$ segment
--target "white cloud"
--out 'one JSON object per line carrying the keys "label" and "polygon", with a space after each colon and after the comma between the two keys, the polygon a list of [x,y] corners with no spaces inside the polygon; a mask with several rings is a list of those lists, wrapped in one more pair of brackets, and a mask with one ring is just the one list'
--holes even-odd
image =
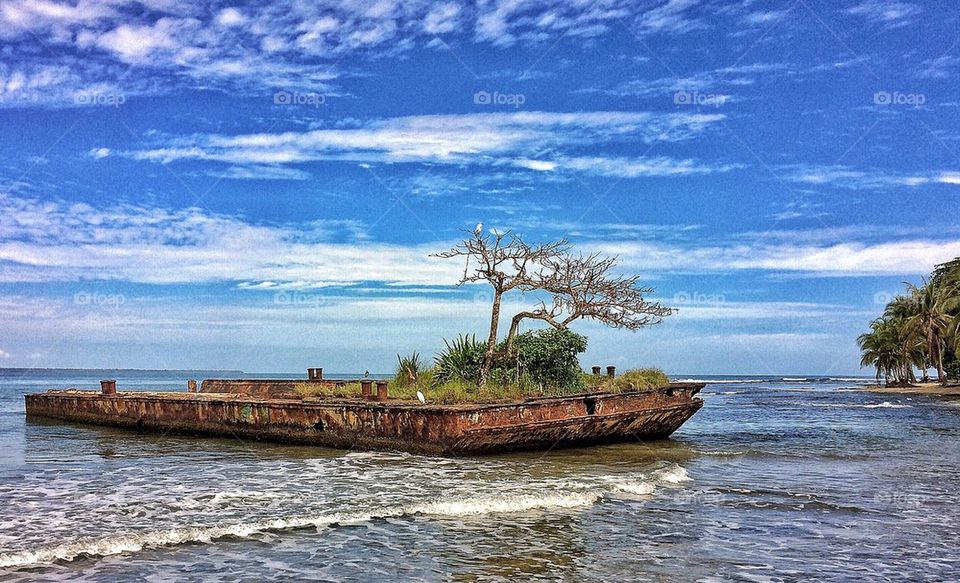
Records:
{"label": "white cloud", "polygon": [[947,172],[945,173],[941,173],[938,178],[938,182],[946,184],[960,185],[960,172]]}
{"label": "white cloud", "polygon": [[711,165],[689,159],[679,160],[663,157],[648,157],[632,159],[622,158],[587,157],[562,159],[559,163],[560,167],[601,175],[627,178],[679,176],[725,172],[741,167],[739,165],[729,164]]}
{"label": "white cloud", "polygon": [[756,83],[759,78],[795,74],[794,67],[785,63],[771,62],[757,62],[750,64],[731,66],[705,71],[681,77],[669,76],[650,79],[634,79],[619,83],[611,88],[598,90],[616,96],[664,97],[672,105],[677,105],[675,93],[680,92],[687,92],[692,94],[684,96],[689,100],[680,102],[681,105],[696,105],[716,108],[735,100],[734,96],[729,94]]}
{"label": "white cloud", "polygon": [[683,321],[750,320],[777,320],[804,319],[808,321],[815,319],[820,322],[833,319],[853,319],[868,320],[876,315],[875,311],[859,309],[841,305],[806,302],[745,302],[727,301],[723,299],[690,304],[684,295],[662,298],[663,304],[677,309],[674,319]]}
{"label": "white cloud", "polygon": [[[259,165],[272,167],[321,160],[349,160],[361,162],[422,162],[495,165],[507,164],[540,171],[566,169],[618,176],[675,175],[727,170],[731,167],[710,167],[691,160],[672,160],[667,158],[613,159],[565,157],[558,151],[588,145],[637,142],[645,144],[683,141],[702,133],[725,116],[718,114],[657,114],[646,112],[597,112],[563,113],[529,111],[531,112],[413,116],[371,121],[353,129],[321,129],[309,131],[229,136],[208,134],[166,139],[157,147],[123,153],[131,158],[167,163],[185,159],[214,161],[240,166]],[[532,152],[555,150],[554,159],[534,160],[529,157]]]}
{"label": "white cloud", "polygon": [[[446,243],[399,245],[364,241],[362,226],[342,223],[314,223],[295,225],[256,224],[194,208],[171,210],[124,205],[102,210],[85,204],[15,198],[5,194],[0,200],[0,282],[32,282],[100,280],[161,284],[231,282],[247,288],[305,289],[365,282],[393,282],[406,285],[451,285],[457,280],[463,266],[428,256]],[[625,269],[642,273],[661,273],[751,270],[837,276],[887,274],[896,276],[928,272],[933,266],[960,255],[960,240],[910,239],[883,243],[831,242],[817,238],[807,239],[766,237],[706,245],[699,236],[642,242],[629,230],[613,230],[631,238],[584,242],[583,249],[619,256]],[[349,242],[332,242],[346,234]]]}
{"label": "white cloud", "polygon": [[743,22],[753,26],[764,25],[768,26],[773,23],[778,22],[784,18],[789,14],[790,10],[789,8],[784,10],[769,10],[765,11],[761,10],[749,13],[742,17]]}
{"label": "white cloud", "polygon": [[684,247],[643,242],[620,242],[598,243],[591,245],[592,250],[619,257],[626,268],[643,272],[681,272],[694,273],[706,271],[726,272],[748,270],[796,273],[823,276],[911,275],[929,273],[936,265],[960,256],[960,240],[913,239],[892,242],[868,244],[856,242],[845,242],[818,244],[765,243],[761,241],[743,244]]}
{"label": "white cloud", "polygon": [[960,173],[947,171],[905,174],[898,174],[877,170],[859,170],[840,165],[790,165],[779,167],[781,177],[786,181],[815,185],[829,185],[850,189],[873,189],[895,187],[915,187],[933,183],[960,184]]}
{"label": "white cloud", "polygon": [[423,22],[424,30],[433,35],[451,32],[457,29],[461,24],[459,20],[461,15],[461,8],[457,3],[451,2],[437,4],[432,7],[425,17]]}
{"label": "white cloud", "polygon": [[240,180],[307,180],[311,178],[311,173],[293,168],[288,168],[275,166],[253,165],[246,166],[232,166],[222,171],[213,170],[208,175],[229,179]]}
{"label": "white cloud", "polygon": [[[323,82],[339,75],[336,66],[345,54],[380,57],[402,53],[435,41],[437,35],[473,36],[479,42],[503,46],[516,43],[541,44],[557,38],[594,38],[636,16],[644,29],[670,33],[702,25],[683,15],[694,3],[689,0],[673,0],[645,11],[624,0],[599,0],[592,2],[568,2],[561,0],[496,0],[471,6],[449,1],[440,3],[387,1],[361,2],[280,0],[268,3],[243,2],[211,10],[201,5],[164,0],[71,0],[8,0],[0,5],[0,37],[14,51],[8,56],[27,72],[49,64],[31,46],[39,42],[55,55],[84,55],[85,65],[75,67],[62,92],[68,96],[87,85],[147,85],[155,94],[183,86],[208,87],[213,83],[248,92],[265,88],[334,90]],[[39,100],[18,94],[0,103],[66,105],[63,100]],[[16,80],[5,89],[10,92],[30,89]],[[120,64],[134,64],[141,68],[132,71]]]}
{"label": "white cloud", "polygon": [[122,24],[100,36],[96,42],[98,46],[114,53],[124,62],[134,64],[151,62],[158,51],[180,49],[183,45],[182,38],[195,32],[201,24],[197,19],[161,18],[151,25],[134,25]]}
{"label": "white cloud", "polygon": [[538,171],[554,171],[557,167],[557,163],[552,161],[524,159],[515,160],[515,164],[520,167]]}
{"label": "white cloud", "polygon": [[690,17],[687,13],[688,9],[695,7],[699,4],[699,0],[669,0],[643,14],[640,18],[640,25],[643,30],[654,32],[684,33],[695,30],[709,28],[701,19]]}
{"label": "white cloud", "polygon": [[598,0],[590,2],[572,2],[560,0],[495,0],[478,4],[474,30],[477,39],[499,46],[509,46],[519,43],[542,43],[561,35],[569,37],[591,38],[602,34],[617,25],[633,13],[642,12],[629,2],[621,0]]}
{"label": "white cloud", "polygon": [[847,13],[863,17],[871,22],[884,25],[888,27],[897,27],[914,23],[921,12],[920,6],[910,3],[897,0],[867,0],[848,9]]}
{"label": "white cloud", "polygon": [[258,225],[192,208],[174,211],[124,205],[102,210],[87,205],[17,198],[1,195],[0,208],[0,281],[74,281],[90,279],[152,283],[255,282],[313,282],[311,287],[365,281],[398,282],[409,284],[445,284],[455,282],[459,267],[428,256],[443,245],[409,246],[367,243],[355,235],[349,243],[330,243],[333,233],[345,230],[348,236],[356,234],[357,226],[344,224]]}
{"label": "white cloud", "polygon": [[235,8],[224,8],[217,13],[216,20],[217,24],[228,27],[238,26],[246,22],[247,18],[238,10]]}

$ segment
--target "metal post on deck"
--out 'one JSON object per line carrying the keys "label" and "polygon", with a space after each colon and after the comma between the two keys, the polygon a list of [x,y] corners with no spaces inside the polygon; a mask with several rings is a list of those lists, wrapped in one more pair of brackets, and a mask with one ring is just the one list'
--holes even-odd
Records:
{"label": "metal post on deck", "polygon": [[376,381],[377,390],[376,397],[376,401],[383,402],[387,401],[388,397],[388,381]]}
{"label": "metal post on deck", "polygon": [[373,380],[365,379],[360,381],[361,385],[361,395],[364,401],[368,401],[372,400],[373,396],[372,392]]}
{"label": "metal post on deck", "polygon": [[117,391],[116,386],[116,380],[100,380],[101,387],[101,391],[103,395],[116,395]]}
{"label": "metal post on deck", "polygon": [[601,367],[599,366],[593,366],[592,369],[592,375],[596,376],[600,376],[601,374]]}
{"label": "metal post on deck", "polygon": [[612,378],[616,377],[616,367],[614,366],[608,366],[606,367],[607,377]]}

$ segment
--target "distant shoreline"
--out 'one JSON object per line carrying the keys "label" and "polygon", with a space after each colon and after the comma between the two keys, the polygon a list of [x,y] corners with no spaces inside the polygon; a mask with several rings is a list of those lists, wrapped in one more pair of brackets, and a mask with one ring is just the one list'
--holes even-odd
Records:
{"label": "distant shoreline", "polygon": [[227,369],[147,369],[125,368],[55,368],[33,367],[0,367],[0,374],[8,372],[12,372],[16,373],[23,372],[72,373],[110,372],[133,373],[194,373],[201,372],[206,373],[229,374],[245,374],[244,371]]}
{"label": "distant shoreline", "polygon": [[867,386],[862,389],[865,391],[884,394],[912,394],[931,395],[954,396],[960,396],[960,384],[951,384],[944,386],[937,383],[920,383],[903,387],[884,387],[877,385]]}

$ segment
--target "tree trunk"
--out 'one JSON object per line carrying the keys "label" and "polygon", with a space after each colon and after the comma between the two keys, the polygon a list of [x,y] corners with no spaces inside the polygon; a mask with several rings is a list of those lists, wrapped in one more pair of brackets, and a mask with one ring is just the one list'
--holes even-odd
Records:
{"label": "tree trunk", "polygon": [[938,375],[938,380],[941,385],[946,385],[947,383],[944,372],[943,367],[942,352],[939,345],[939,340],[932,329],[928,332],[928,342],[930,354],[936,368]]}
{"label": "tree trunk", "polygon": [[520,322],[525,317],[522,313],[515,315],[512,319],[506,342],[506,348],[507,354],[512,354],[514,341],[517,334],[518,334]]}
{"label": "tree trunk", "polygon": [[494,354],[496,347],[498,332],[502,294],[502,289],[495,286],[491,317],[490,330],[487,342],[487,348],[481,370],[479,382],[479,387],[484,388],[488,380],[490,372],[492,368]]}

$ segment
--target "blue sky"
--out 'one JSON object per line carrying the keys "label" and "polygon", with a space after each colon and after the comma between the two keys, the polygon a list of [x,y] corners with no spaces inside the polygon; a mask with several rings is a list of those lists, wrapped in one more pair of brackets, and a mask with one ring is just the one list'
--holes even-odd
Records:
{"label": "blue sky", "polygon": [[[937,263],[960,255],[959,10],[951,4],[877,0],[833,2],[586,1],[185,3],[176,0],[100,1],[1,0],[0,19],[0,366],[220,367],[259,371],[298,371],[316,365],[331,371],[390,371],[397,352],[433,353],[458,332],[484,333],[489,294],[483,287],[454,287],[460,265],[429,258],[478,222],[537,241],[568,237],[583,250],[617,254],[624,272],[639,273],[663,302],[680,310],[662,325],[632,334],[583,323],[575,327],[591,339],[583,364],[658,365],[673,373],[856,373],[859,359],[854,339],[906,280],[916,281]],[[505,310],[520,310],[535,298],[508,297]]]}

